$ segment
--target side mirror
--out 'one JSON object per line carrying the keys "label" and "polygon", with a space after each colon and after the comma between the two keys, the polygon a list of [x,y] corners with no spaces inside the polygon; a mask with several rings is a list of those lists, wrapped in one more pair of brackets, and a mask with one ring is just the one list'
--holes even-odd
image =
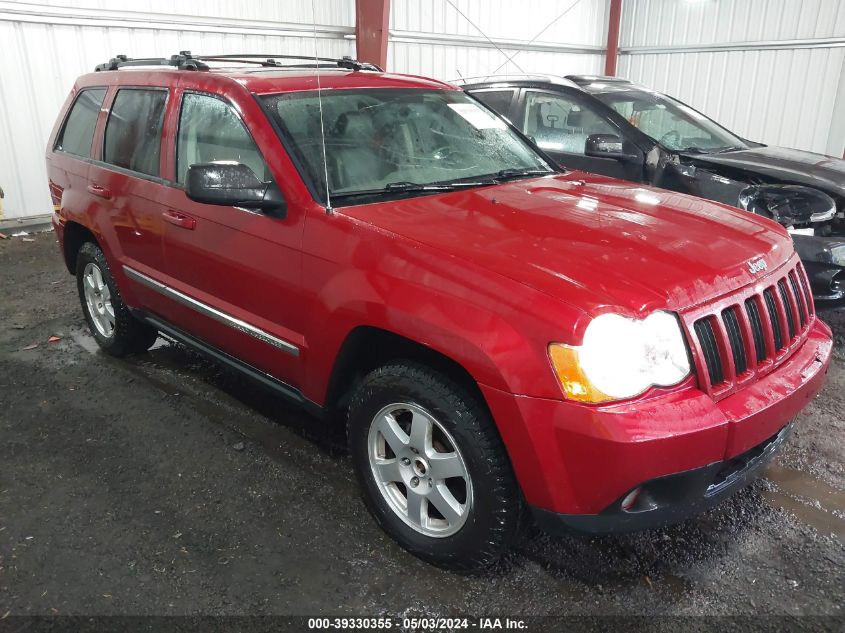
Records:
{"label": "side mirror", "polygon": [[286,204],[280,189],[274,182],[264,182],[259,179],[249,166],[241,163],[222,161],[211,163],[189,165],[186,181],[186,193],[189,198],[200,203],[228,206],[234,206],[261,211],[275,217],[284,218],[286,214]]}
{"label": "side mirror", "polygon": [[630,157],[624,153],[623,146],[623,142],[621,138],[612,134],[593,134],[587,137],[585,144],[585,155],[589,157],[623,160]]}

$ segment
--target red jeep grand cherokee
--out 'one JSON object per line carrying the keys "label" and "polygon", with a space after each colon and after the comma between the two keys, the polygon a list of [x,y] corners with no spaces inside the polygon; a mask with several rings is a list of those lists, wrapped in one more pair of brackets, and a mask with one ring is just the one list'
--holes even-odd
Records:
{"label": "red jeep grand cherokee", "polygon": [[[788,434],[791,421],[822,386],[831,354],[831,332],[816,316],[806,277],[786,231],[773,221],[703,200],[579,172],[561,172],[524,137],[458,88],[425,78],[386,74],[347,59],[328,69],[277,67],[282,62],[238,57],[223,68],[208,68],[221,60],[180,55],[167,60],[114,60],[78,80],[53,131],[47,154],[56,231],[92,333],[105,351],[118,356],[147,349],[159,333],[192,346],[300,403],[319,417],[346,415],[351,455],[371,513],[404,548],[438,565],[465,570],[494,563],[515,539],[525,507],[543,527],[612,532],[666,524],[711,506],[755,477]],[[162,68],[126,68],[156,62]]]}

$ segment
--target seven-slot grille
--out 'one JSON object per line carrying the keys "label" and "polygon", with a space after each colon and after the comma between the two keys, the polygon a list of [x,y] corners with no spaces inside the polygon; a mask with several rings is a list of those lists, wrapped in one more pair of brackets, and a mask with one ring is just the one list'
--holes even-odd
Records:
{"label": "seven-slot grille", "polygon": [[809,327],[813,314],[813,304],[808,281],[802,266],[798,264],[779,278],[775,277],[765,280],[766,285],[761,292],[742,297],[719,312],[698,318],[693,324],[693,330],[701,351],[701,364],[707,373],[702,378],[702,387],[713,392],[724,392],[741,380],[751,376],[761,365],[769,364],[784,353],[794,341],[803,337]]}

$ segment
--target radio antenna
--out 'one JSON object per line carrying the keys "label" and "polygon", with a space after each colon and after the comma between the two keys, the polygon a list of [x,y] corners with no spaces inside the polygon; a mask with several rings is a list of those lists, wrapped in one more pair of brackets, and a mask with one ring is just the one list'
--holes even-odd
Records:
{"label": "radio antenna", "polygon": [[324,120],[321,91],[320,62],[318,52],[318,43],[316,23],[316,16],[314,0],[311,0],[314,47],[314,55],[317,81],[321,139],[322,153],[326,194],[326,214],[333,214],[333,209],[331,205],[330,190],[328,174]]}

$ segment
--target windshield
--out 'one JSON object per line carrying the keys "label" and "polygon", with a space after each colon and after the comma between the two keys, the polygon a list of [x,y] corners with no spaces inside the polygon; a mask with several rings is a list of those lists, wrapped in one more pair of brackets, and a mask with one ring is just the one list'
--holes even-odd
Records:
{"label": "windshield", "polygon": [[596,98],[611,107],[638,129],[670,150],[681,151],[713,152],[748,148],[747,143],[695,110],[667,96],[644,90],[627,90],[593,94]]}
{"label": "windshield", "polygon": [[[322,92],[323,127],[325,132],[327,171],[332,202],[368,195],[399,195],[494,183],[500,180],[552,172],[553,168],[499,118],[461,91],[406,89],[341,89]],[[264,96],[262,100],[281,130],[286,144],[315,195],[325,203],[325,175],[321,139],[320,104],[316,91]]]}

